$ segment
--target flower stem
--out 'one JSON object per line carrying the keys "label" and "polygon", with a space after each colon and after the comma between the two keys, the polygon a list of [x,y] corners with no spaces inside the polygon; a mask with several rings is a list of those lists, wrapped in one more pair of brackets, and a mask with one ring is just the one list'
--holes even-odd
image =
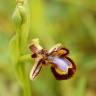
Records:
{"label": "flower stem", "polygon": [[[32,96],[30,81],[28,77],[29,75],[27,73],[25,65],[25,61],[24,57],[25,59],[27,57],[25,56],[27,43],[29,31],[29,16],[28,11],[27,0],[17,0],[17,3],[16,8],[13,14],[13,19],[15,26],[16,33],[16,37],[12,44],[16,43],[15,44],[15,47],[12,47],[17,49],[13,49],[11,50],[16,50],[17,52],[18,53],[17,57],[15,61],[18,61],[14,63],[16,63],[15,69],[16,71],[17,78],[22,88],[23,92],[23,96]],[[14,53],[14,58],[15,58],[15,54],[16,52],[14,51],[13,55]],[[21,56],[22,58],[23,56],[23,60],[20,59],[22,59]]]}

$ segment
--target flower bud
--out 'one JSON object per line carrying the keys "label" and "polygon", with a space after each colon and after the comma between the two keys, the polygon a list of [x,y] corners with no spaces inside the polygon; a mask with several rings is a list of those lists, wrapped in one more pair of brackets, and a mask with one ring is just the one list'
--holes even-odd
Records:
{"label": "flower bud", "polygon": [[26,15],[25,14],[25,10],[23,6],[17,6],[13,14],[12,18],[14,22],[15,26],[19,27],[20,26],[25,22]]}

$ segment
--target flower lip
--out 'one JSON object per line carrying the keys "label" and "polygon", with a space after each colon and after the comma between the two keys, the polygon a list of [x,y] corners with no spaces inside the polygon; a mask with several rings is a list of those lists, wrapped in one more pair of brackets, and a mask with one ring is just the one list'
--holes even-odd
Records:
{"label": "flower lip", "polygon": [[72,64],[72,68],[68,68],[68,72],[65,74],[61,74],[56,71],[56,67],[52,66],[51,69],[51,70],[53,74],[57,80],[65,80],[69,79],[73,76],[76,71],[76,66],[72,60],[68,57],[66,57],[70,62]]}
{"label": "flower lip", "polygon": [[56,65],[56,67],[62,71],[64,71],[66,74],[68,72],[68,68],[72,68],[72,64],[69,62],[70,61],[65,58],[53,57],[49,57],[50,60],[51,58],[52,63]]}

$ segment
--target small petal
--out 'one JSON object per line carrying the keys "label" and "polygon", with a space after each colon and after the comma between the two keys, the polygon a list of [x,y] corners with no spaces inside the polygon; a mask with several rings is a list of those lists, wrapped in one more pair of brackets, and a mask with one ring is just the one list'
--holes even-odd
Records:
{"label": "small petal", "polygon": [[34,53],[36,53],[40,50],[33,44],[29,46],[29,49]]}
{"label": "small petal", "polygon": [[37,60],[32,69],[30,73],[30,79],[33,80],[39,73],[42,67],[42,59],[37,59],[39,60],[35,59]]}
{"label": "small petal", "polygon": [[54,46],[49,50],[49,54],[52,56],[54,56],[63,57],[69,53],[69,50],[65,48],[60,44],[58,44]]}
{"label": "small petal", "polygon": [[53,46],[49,51],[49,53],[54,52],[52,51],[57,51],[59,47],[60,48],[61,48],[62,44],[57,44]]}
{"label": "small petal", "polygon": [[29,48],[33,53],[37,53],[43,49],[41,45],[40,47],[39,40],[37,39],[32,39],[32,42],[30,46],[29,44]]}

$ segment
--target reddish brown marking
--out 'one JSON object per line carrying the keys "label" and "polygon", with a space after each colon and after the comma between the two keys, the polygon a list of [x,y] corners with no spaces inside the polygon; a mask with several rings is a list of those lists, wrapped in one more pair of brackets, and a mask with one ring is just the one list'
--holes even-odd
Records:
{"label": "reddish brown marking", "polygon": [[37,58],[37,54],[35,53],[34,53],[30,56],[33,58]]}

